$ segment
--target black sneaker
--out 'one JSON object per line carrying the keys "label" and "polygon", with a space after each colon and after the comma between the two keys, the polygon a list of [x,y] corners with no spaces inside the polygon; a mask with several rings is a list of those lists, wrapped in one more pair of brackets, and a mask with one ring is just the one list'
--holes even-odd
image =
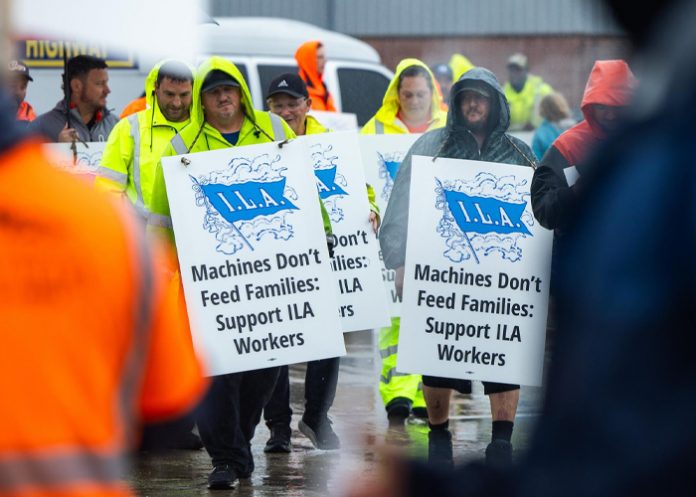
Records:
{"label": "black sneaker", "polygon": [[236,473],[233,468],[228,465],[219,465],[214,467],[213,471],[208,475],[208,489],[233,489],[238,482],[238,478]]}
{"label": "black sneaker", "polygon": [[431,429],[428,434],[429,443],[428,446],[428,463],[436,464],[444,468],[451,468],[454,466],[453,459],[453,454],[452,437],[451,432],[447,429]]}
{"label": "black sneaker", "polygon": [[340,448],[340,441],[338,437],[331,427],[331,421],[327,418],[319,422],[317,426],[313,426],[306,422],[303,417],[298,424],[299,431],[309,438],[315,447],[322,450],[335,450]]}
{"label": "black sneaker", "polygon": [[271,435],[266,444],[264,451],[266,453],[291,453],[291,430],[289,426],[284,425],[273,425],[270,429]]}
{"label": "black sneaker", "polygon": [[512,454],[513,448],[511,443],[505,440],[497,439],[491,442],[487,447],[485,453],[486,459],[486,463],[489,467],[501,469],[505,469],[512,465]]}
{"label": "black sneaker", "polygon": [[403,397],[397,397],[390,402],[386,407],[387,415],[390,426],[403,426],[411,411],[412,402],[408,399]]}

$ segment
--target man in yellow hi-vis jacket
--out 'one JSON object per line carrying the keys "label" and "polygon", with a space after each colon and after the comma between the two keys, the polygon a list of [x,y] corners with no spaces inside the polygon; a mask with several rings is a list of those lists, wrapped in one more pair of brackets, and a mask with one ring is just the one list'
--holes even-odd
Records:
{"label": "man in yellow hi-vis jacket", "polygon": [[148,75],[145,86],[147,108],[118,122],[109,136],[95,182],[95,188],[125,195],[133,204],[145,222],[149,213],[157,163],[173,137],[189,123],[192,97],[193,69],[182,62],[169,60],[157,64]]}
{"label": "man in yellow hi-vis jacket", "polygon": [[[336,357],[308,362],[305,378],[305,410],[299,424],[299,430],[311,440],[315,447],[324,450],[339,449],[340,440],[333,430],[328,416],[328,412],[333,403],[337,387],[340,359]],[[298,136],[326,133],[331,131],[309,114],[312,104],[306,83],[295,73],[286,73],[278,76],[270,83],[267,95],[267,102],[270,110],[284,119]],[[264,409],[264,418],[271,434],[264,451],[268,453],[289,453],[291,449],[291,426],[292,410],[290,406],[290,388],[288,367],[283,365],[272,397]],[[376,204],[374,190],[368,184],[368,196],[371,204],[370,217],[375,233],[379,223],[379,209]]]}
{"label": "man in yellow hi-vis jacket", "polygon": [[[233,63],[221,57],[212,57],[201,64],[194,79],[191,122],[174,137],[162,156],[167,156],[279,141],[296,137],[291,128],[278,116],[254,109],[248,87],[241,73]],[[233,488],[239,478],[248,478],[255,468],[250,444],[264,405],[268,402],[276,382],[279,367],[223,375],[214,377],[211,389],[202,406],[197,421],[202,440],[212,460],[213,469],[208,478],[208,486],[212,489]],[[168,199],[160,160],[157,170],[152,199],[152,210],[148,222],[148,228],[151,234],[161,230],[173,240]]]}

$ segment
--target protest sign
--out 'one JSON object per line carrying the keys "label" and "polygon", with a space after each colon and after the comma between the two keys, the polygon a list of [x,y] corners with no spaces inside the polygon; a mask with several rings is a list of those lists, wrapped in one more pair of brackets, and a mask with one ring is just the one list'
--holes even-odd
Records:
{"label": "protest sign", "polygon": [[280,149],[277,143],[269,143],[166,158],[162,161],[192,334],[197,351],[206,359],[209,372],[214,375],[251,370],[344,355],[345,349],[339,321],[334,279],[328,261],[327,246],[312,168],[307,159],[306,146],[287,146]]}
{"label": "protest sign", "polygon": [[410,192],[410,204],[404,287],[404,298],[397,370],[403,372],[537,386],[541,384],[548,300],[553,233],[541,227],[532,214],[529,194],[533,168],[476,161],[470,161],[414,156]]}
{"label": "protest sign", "polygon": [[79,175],[90,181],[94,179],[101,161],[106,144],[106,142],[94,142],[84,143],[76,142],[76,155],[73,154],[70,143],[47,143],[43,145],[44,149],[48,152],[49,160],[57,167],[73,174]]}
{"label": "protest sign", "polygon": [[301,138],[308,148],[316,179],[317,188],[331,221],[335,250],[331,264],[337,283],[339,306],[343,332],[376,328],[389,325],[389,312],[382,279],[378,240],[369,222],[369,205],[357,134],[353,132],[311,134]]}
{"label": "protest sign", "polygon": [[[385,212],[397,172],[401,162],[412,145],[421,135],[417,134],[383,135],[359,135],[360,144],[366,180],[375,190],[377,203],[383,218]],[[382,273],[390,309],[390,316],[395,317],[400,316],[401,299],[398,297],[394,283],[395,277],[395,271],[386,269],[382,262]],[[381,250],[379,259],[382,260]]]}

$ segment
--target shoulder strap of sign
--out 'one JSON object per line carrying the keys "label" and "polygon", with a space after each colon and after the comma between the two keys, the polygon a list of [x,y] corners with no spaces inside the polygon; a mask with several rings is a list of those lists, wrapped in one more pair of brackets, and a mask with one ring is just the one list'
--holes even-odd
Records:
{"label": "shoulder strap of sign", "polygon": [[506,133],[504,137],[528,163],[528,165],[534,169],[538,168],[537,167],[537,162],[529,158]]}
{"label": "shoulder strap of sign", "polygon": [[384,134],[384,124],[380,121],[379,120],[375,120],[375,130],[376,134]]}

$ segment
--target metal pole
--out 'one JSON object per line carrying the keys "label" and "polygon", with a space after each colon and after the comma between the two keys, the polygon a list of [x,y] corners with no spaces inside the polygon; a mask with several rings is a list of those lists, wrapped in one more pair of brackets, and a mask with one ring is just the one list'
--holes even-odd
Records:
{"label": "metal pole", "polygon": [[11,56],[10,33],[11,33],[10,20],[11,7],[10,2],[12,0],[0,0],[0,82],[6,77],[7,66]]}

